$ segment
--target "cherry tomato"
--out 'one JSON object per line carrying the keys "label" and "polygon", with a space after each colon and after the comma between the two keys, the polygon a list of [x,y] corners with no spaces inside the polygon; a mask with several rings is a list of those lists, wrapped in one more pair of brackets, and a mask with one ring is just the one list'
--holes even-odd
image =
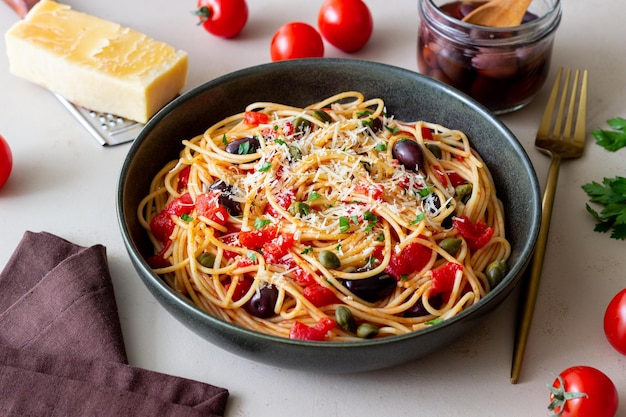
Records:
{"label": "cherry tomato", "polygon": [[6,140],[0,135],[0,188],[4,185],[8,179],[12,168],[12,154],[9,146]]}
{"label": "cherry tomato", "polygon": [[193,13],[200,18],[199,24],[208,32],[214,35],[225,38],[230,38],[234,37],[240,33],[247,22],[248,16],[248,8],[245,0],[198,0],[197,5],[198,9]]}
{"label": "cherry tomato", "polygon": [[361,0],[326,0],[321,7],[318,16],[318,26],[323,37],[330,43],[336,47],[346,52],[355,52],[362,48],[369,40],[373,30],[373,20],[370,12],[366,4]]}
{"label": "cherry tomato", "polygon": [[610,344],[619,352],[626,355],[626,289],[623,289],[613,298],[607,307],[604,318],[604,328],[605,334]]}
{"label": "cherry tomato", "polygon": [[305,23],[299,22],[292,22],[281,26],[275,34],[271,42],[271,57],[272,61],[276,61],[301,58],[323,57],[324,53],[324,47],[322,38],[315,28]]}
{"label": "cherry tomato", "polygon": [[586,366],[576,366],[564,370],[555,380],[551,388],[551,402],[548,408],[552,412],[551,416],[572,417],[615,417],[618,406],[618,394],[615,386],[609,377],[602,372],[592,367]]}

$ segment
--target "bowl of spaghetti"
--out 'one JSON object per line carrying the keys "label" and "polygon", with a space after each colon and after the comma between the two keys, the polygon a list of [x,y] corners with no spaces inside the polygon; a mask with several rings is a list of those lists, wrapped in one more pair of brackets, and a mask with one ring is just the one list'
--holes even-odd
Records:
{"label": "bowl of spaghetti", "polygon": [[374,62],[340,59],[309,59],[271,63],[234,72],[208,82],[177,98],[149,121],[130,149],[120,175],[117,200],[118,218],[125,245],[139,277],[165,309],[200,336],[233,353],[275,366],[326,372],[359,372],[393,366],[422,357],[476,327],[509,295],[520,279],[534,247],[540,220],[540,192],[532,165],[515,136],[484,107],[449,86],[411,71]]}

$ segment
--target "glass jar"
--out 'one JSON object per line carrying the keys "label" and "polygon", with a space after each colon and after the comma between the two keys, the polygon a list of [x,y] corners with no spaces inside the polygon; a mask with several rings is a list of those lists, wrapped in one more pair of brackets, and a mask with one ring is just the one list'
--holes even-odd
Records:
{"label": "glass jar", "polygon": [[420,72],[444,82],[466,93],[495,113],[500,114],[517,110],[529,103],[543,85],[548,75],[555,32],[561,20],[561,0],[533,0],[522,23],[517,27],[499,28],[480,26],[463,22],[459,19],[485,1],[431,0],[417,0],[420,20],[418,38],[418,68]]}

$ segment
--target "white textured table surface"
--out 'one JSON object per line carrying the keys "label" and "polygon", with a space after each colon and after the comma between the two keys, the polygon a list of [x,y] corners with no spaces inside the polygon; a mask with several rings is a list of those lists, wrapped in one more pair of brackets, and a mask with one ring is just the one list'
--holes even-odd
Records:
{"label": "white textured table surface", "polygon": [[[604,371],[615,383],[623,400],[617,415],[626,415],[626,359],[610,347],[602,331],[603,310],[614,294],[626,285],[626,243],[592,231],[593,222],[584,209],[587,198],[580,185],[594,180],[626,174],[626,149],[612,154],[596,145],[591,137],[583,159],[562,165],[541,289],[521,377],[517,386],[509,383],[517,292],[510,297],[490,320],[475,333],[426,358],[401,367],[357,375],[320,375],[271,367],[237,357],[202,340],[178,323],[152,298],[137,277],[124,249],[115,214],[115,193],[119,171],[130,145],[102,148],[49,92],[10,75],[3,42],[0,51],[0,133],[11,143],[15,167],[8,183],[0,192],[0,266],[4,265],[25,231],[49,231],[81,245],[101,243],[107,247],[123,331],[131,364],[203,381],[230,389],[228,416],[383,416],[473,417],[496,416],[523,417],[547,415],[548,391],[545,384],[552,381],[553,374],[573,365],[591,365]],[[189,52],[190,70],[185,91],[227,72],[270,61],[269,44],[274,31],[283,23],[299,20],[314,24],[321,1],[249,0],[250,18],[240,37],[229,41],[215,38],[196,26],[193,1],[120,1],[92,2],[67,0],[75,8],[131,27]],[[626,37],[622,0],[605,0],[592,4],[584,0],[563,0],[563,19],[557,34],[549,84],[558,66],[588,68],[590,73],[588,130],[605,125],[606,118],[626,115],[626,58],[623,41]],[[377,61],[416,70],[417,5],[415,0],[368,0],[374,19],[374,35],[365,49],[349,57]],[[519,112],[501,117],[524,145],[543,185],[549,160],[534,149],[534,136],[547,95],[546,87],[534,102]],[[5,4],[0,2],[0,32],[5,33],[18,18]],[[347,56],[327,44],[327,56]]]}

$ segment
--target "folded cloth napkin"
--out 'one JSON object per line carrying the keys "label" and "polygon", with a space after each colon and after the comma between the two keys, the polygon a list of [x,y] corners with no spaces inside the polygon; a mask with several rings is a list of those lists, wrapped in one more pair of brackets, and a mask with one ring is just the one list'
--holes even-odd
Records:
{"label": "folded cloth napkin", "polygon": [[128,365],[104,246],[81,247],[48,233],[26,232],[0,276],[0,416],[116,416],[223,416],[229,394],[226,389],[187,379],[164,374]]}

